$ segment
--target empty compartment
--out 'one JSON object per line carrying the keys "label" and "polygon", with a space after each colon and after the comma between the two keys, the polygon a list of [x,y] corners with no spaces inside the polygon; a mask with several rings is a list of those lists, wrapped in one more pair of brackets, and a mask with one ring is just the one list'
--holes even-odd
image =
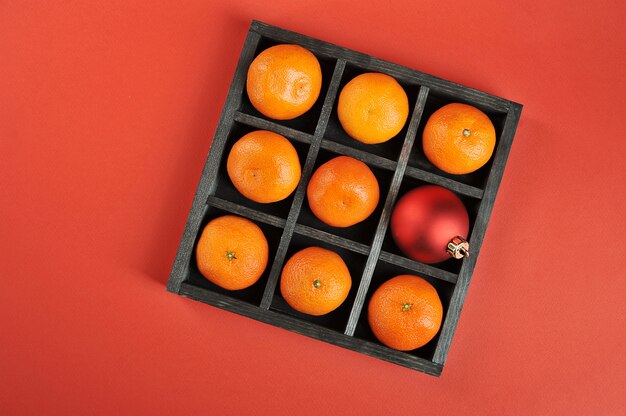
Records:
{"label": "empty compartment", "polygon": [[[469,197],[455,193],[456,196],[460,198],[468,212],[469,220],[469,231],[467,240],[469,241],[471,237],[481,200]],[[408,192],[416,188],[424,186],[432,186],[432,184],[421,181],[411,178],[405,176],[401,184],[396,203]],[[396,244],[391,233],[391,225],[388,226],[382,246],[383,251],[409,258]],[[453,273],[458,274],[464,261],[451,258],[439,263],[430,264],[430,266]],[[472,249],[470,246],[470,255],[475,255],[478,253],[472,253]],[[392,208],[392,212],[395,206]]]}
{"label": "empty compartment", "polygon": [[220,287],[206,279],[200,272],[197,266],[196,250],[199,239],[207,223],[216,218],[226,215],[236,215],[236,214],[213,207],[209,207],[205,213],[196,238],[188,269],[188,275],[185,281],[199,287],[236,299],[245,301],[255,305],[260,305],[261,300],[268,278],[269,273],[276,253],[283,230],[266,224],[254,221],[253,222],[261,228],[268,242],[268,264],[262,275],[256,283],[249,287],[244,289],[231,291]]}
{"label": "empty compartment", "polygon": [[367,256],[335,246],[326,242],[294,233],[285,259],[285,263],[297,252],[309,247],[321,247],[332,251],[340,255],[350,272],[352,282],[350,291],[345,301],[335,310],[325,315],[319,316],[314,316],[298,312],[290,307],[282,295],[280,289],[280,279],[277,285],[270,308],[275,311],[281,312],[336,331],[343,332],[347,323],[350,313],[360,282],[367,258]]}
{"label": "empty compartment", "polygon": [[325,138],[360,150],[365,151],[390,160],[396,161],[399,157],[408,128],[410,118],[416,102],[419,90],[419,85],[411,83],[395,78],[403,88],[407,95],[409,104],[409,114],[402,130],[395,136],[386,142],[378,144],[365,144],[353,138],[346,133],[339,120],[337,112],[337,107],[340,93],[345,85],[357,76],[370,71],[348,64],[345,68],[334,105],[325,134]]}
{"label": "empty compartment", "polygon": [[[240,111],[254,116],[263,118],[294,129],[312,134],[314,133],[317,125],[326,95],[335,67],[336,59],[332,59],[315,54],[320,64],[322,75],[322,87],[318,98],[312,108],[302,115],[290,120],[278,120],[270,118],[260,113],[252,104],[249,98],[245,86],[242,96]],[[264,36],[259,42],[257,49],[255,53],[255,57],[268,48],[284,43],[275,41]],[[248,68],[244,72],[244,77],[247,77]]]}
{"label": "empty compartment", "polygon": [[[379,187],[379,201],[375,210],[368,218],[361,222],[351,226],[343,228],[331,226],[324,223],[314,215],[309,205],[307,196],[305,196],[298,220],[298,223],[312,227],[360,243],[370,245],[374,236],[393,176],[393,172],[388,170],[378,168],[368,164],[369,167],[377,179]],[[316,162],[313,172],[315,172],[321,165],[338,156],[343,156],[330,151],[320,150]]]}
{"label": "empty compartment", "polygon": [[[280,201],[272,203],[257,203],[247,198],[238,191],[233,184],[228,175],[227,168],[227,161],[230,151],[235,143],[244,135],[257,129],[235,122],[229,135],[220,164],[217,175],[217,186],[215,192],[216,197],[226,200],[263,212],[283,218],[287,218],[292,203],[295,190],[286,198]],[[287,138],[297,151],[302,168],[305,162],[309,146],[305,144],[291,140]]]}
{"label": "empty compartment", "polygon": [[[361,313],[358,320],[354,335],[355,337],[383,345],[375,336],[370,327],[368,321],[368,306],[373,293],[385,282],[396,276],[405,274],[416,275],[423,278],[433,285],[437,291],[442,303],[443,309],[443,318],[441,327],[443,326],[454,288],[454,284],[425,276],[396,265],[382,261],[379,261],[376,266],[366,297]],[[425,345],[412,351],[406,351],[406,353],[412,355],[429,360],[433,359],[434,352],[438,342],[441,330],[440,329],[436,336],[429,342]]]}
{"label": "empty compartment", "polygon": [[[483,106],[432,90],[431,90],[428,95],[423,113],[414,144],[410,154],[408,165],[472,186],[483,189],[489,176],[492,164],[495,157],[506,117],[506,113],[494,111]],[[453,103],[460,103],[474,106],[486,114],[490,119],[494,126],[496,134],[496,143],[492,157],[486,164],[476,171],[472,172],[468,174],[458,175],[449,174],[434,166],[426,157],[423,150],[422,139],[424,127],[432,114],[439,109],[444,106]]]}

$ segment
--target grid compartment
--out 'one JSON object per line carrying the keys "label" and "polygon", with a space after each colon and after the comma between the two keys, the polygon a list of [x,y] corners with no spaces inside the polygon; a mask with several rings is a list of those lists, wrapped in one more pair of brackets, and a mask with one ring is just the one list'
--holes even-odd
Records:
{"label": "grid compartment", "polygon": [[468,174],[460,175],[452,175],[444,172],[433,165],[426,157],[423,151],[422,138],[425,124],[433,113],[445,105],[452,103],[460,103],[472,105],[485,113],[490,119],[494,126],[496,134],[496,146],[494,153],[501,138],[506,113],[495,111],[475,103],[469,102],[461,98],[434,91],[430,91],[423,114],[422,122],[418,130],[416,139],[410,155],[408,166],[426,171],[447,179],[477,188],[484,189],[492,167],[494,156],[482,167],[476,171]]}
{"label": "grid compartment", "polygon": [[[373,213],[365,220],[349,227],[341,228],[330,226],[324,223],[314,215],[305,196],[301,211],[298,219],[298,223],[349,239],[356,242],[369,245],[374,236],[376,229],[391,182],[393,172],[368,165],[376,177],[378,181],[380,193],[378,205]],[[340,155],[320,149],[315,166],[314,172],[323,164]]]}
{"label": "grid compartment", "polygon": [[[378,343],[382,345],[376,338],[371,329],[368,322],[368,306],[373,293],[385,282],[396,276],[405,274],[416,275],[426,280],[434,286],[437,291],[442,303],[444,321],[441,326],[443,326],[454,288],[454,284],[437,279],[434,279],[426,275],[416,273],[413,271],[394,264],[388,263],[384,261],[379,261],[374,272],[365,301],[364,306],[359,317],[354,336],[368,341]],[[439,332],[431,341],[424,346],[405,353],[429,360],[432,360],[439,338]]]}
{"label": "grid compartment", "polygon": [[325,136],[326,139],[366,152],[371,153],[391,161],[396,161],[399,157],[403,144],[403,140],[407,132],[412,105],[416,100],[419,89],[419,85],[412,83],[408,83],[400,79],[396,78],[407,94],[409,105],[409,116],[402,129],[398,134],[386,142],[378,144],[365,144],[349,136],[342,127],[337,114],[337,105],[341,91],[347,83],[357,76],[369,72],[374,72],[358,66],[348,64],[345,69],[334,106]]}
{"label": "grid compartment", "polygon": [[[239,123],[234,123],[231,131],[228,137],[224,151],[223,157],[220,164],[217,177],[217,187],[215,192],[215,196],[222,199],[234,202],[247,207],[283,218],[287,218],[293,201],[295,191],[283,200],[272,203],[258,203],[251,200],[242,195],[234,186],[228,175],[226,167],[226,162],[230,151],[233,145],[242,137],[248,133],[259,129]],[[287,137],[296,150],[298,154],[301,166],[304,166],[309,146],[306,144],[292,140]]]}
{"label": "grid compartment", "polygon": [[352,285],[347,299],[335,310],[325,315],[319,316],[313,316],[301,313],[291,308],[282,296],[280,289],[280,282],[276,287],[271,304],[270,309],[296,317],[312,323],[318,325],[341,332],[344,331],[351,309],[365,264],[367,256],[336,246],[325,241],[309,237],[298,233],[293,235],[290,243],[285,262],[292,256],[299,251],[309,247],[321,247],[332,251],[340,255],[349,269],[352,281]]}
{"label": "grid compartment", "polygon": [[234,215],[243,216],[236,212],[228,211],[212,206],[207,206],[206,212],[200,225],[188,267],[188,276],[187,280],[194,285],[220,294],[227,297],[244,301],[256,305],[260,304],[263,293],[269,274],[270,267],[272,263],[278,246],[278,242],[282,233],[282,229],[277,227],[266,224],[259,221],[252,221],[261,228],[268,242],[269,249],[268,260],[268,265],[263,274],[256,283],[249,287],[241,290],[231,291],[223,289],[206,279],[198,270],[196,256],[196,249],[197,243],[206,224],[213,219],[226,215]]}
{"label": "grid compartment", "polygon": [[[300,116],[290,120],[276,120],[268,118],[255,109],[250,101],[244,86],[241,104],[241,112],[274,122],[281,125],[308,133],[313,134],[320,116],[323,104],[324,98],[327,92],[336,62],[336,60],[331,58],[314,53],[319,61],[322,72],[322,85],[319,98],[310,110]],[[267,37],[262,37],[256,49],[255,57],[268,48],[286,42],[279,42]],[[247,77],[247,67],[245,73]]]}
{"label": "grid compartment", "polygon": [[[456,193],[455,194],[460,198],[468,212],[470,228],[467,239],[470,240],[480,204],[480,200]],[[405,176],[401,185],[398,195],[398,201],[407,193],[414,189],[432,184]],[[454,274],[458,274],[463,264],[463,261],[450,258],[443,262],[430,265],[430,267],[449,272]],[[396,244],[391,234],[391,226],[386,231],[383,243],[382,250],[397,256],[407,257],[399,248]],[[473,251],[470,246],[470,253]]]}

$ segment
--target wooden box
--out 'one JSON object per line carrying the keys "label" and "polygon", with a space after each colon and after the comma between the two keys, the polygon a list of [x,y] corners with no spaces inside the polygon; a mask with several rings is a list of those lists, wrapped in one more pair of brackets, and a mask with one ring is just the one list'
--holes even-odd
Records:
{"label": "wooden box", "polygon": [[[447,356],[480,249],[522,108],[519,104],[364,54],[253,20],[246,39],[199,184],[167,286],[169,291],[267,323],[381,359],[433,375],[440,375]],[[405,257],[393,242],[388,229],[392,209],[397,199],[409,190],[423,184],[436,184],[452,190],[462,199],[469,213],[471,256],[461,261],[452,259],[436,265],[423,264]],[[283,43],[299,44],[314,53],[321,64],[323,75],[322,91],[316,105],[301,117],[287,121],[270,120],[253,109],[244,88],[248,67],[256,55],[270,46]],[[430,343],[413,351],[403,352],[387,348],[377,341],[367,323],[366,305],[372,293],[381,283],[398,274],[417,274],[432,283],[440,295],[444,309],[444,318],[440,332]],[[209,282],[197,270],[194,250],[200,233],[207,221],[228,213],[236,214],[254,221],[264,232],[270,245],[270,260],[265,273],[255,285],[241,291],[226,291]],[[233,143],[244,134],[257,129],[271,130],[288,138],[296,148],[302,164],[302,178],[295,192],[288,199],[272,204],[256,204],[237,192],[226,174],[225,159]],[[497,142],[493,157],[482,169],[467,175],[447,175],[430,164],[424,155],[420,143],[424,123],[435,110],[452,101],[473,105],[487,114],[496,128]],[[339,91],[352,77],[365,72],[381,72],[394,77],[404,88],[409,98],[410,108],[409,120],[398,136],[383,144],[366,146],[349,137],[339,123],[335,106]],[[351,156],[366,163],[377,176],[381,191],[379,206],[366,221],[344,229],[326,226],[312,214],[305,196],[307,182],[316,167],[338,154]],[[295,252],[309,246],[322,246],[340,254],[350,269],[353,285],[347,300],[336,310],[324,316],[315,317],[297,313],[286,304],[277,285],[284,262]]]}

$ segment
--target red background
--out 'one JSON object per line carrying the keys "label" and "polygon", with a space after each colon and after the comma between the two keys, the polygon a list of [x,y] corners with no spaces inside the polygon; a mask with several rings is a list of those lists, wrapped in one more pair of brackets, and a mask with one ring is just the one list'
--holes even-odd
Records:
{"label": "red background", "polygon": [[[0,13],[0,411],[4,414],[247,414],[493,414],[624,415],[626,258],[624,139],[626,39],[624,2],[550,1],[395,2],[379,6],[376,2],[250,1],[105,2],[1,2]],[[444,372],[439,379],[345,350],[167,293],[165,284],[249,23],[254,18],[364,52],[523,103],[525,107],[478,264]]]}

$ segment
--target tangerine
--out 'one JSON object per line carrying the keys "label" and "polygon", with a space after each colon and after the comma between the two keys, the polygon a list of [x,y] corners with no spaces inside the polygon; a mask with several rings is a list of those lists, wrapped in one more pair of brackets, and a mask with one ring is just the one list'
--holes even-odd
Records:
{"label": "tangerine", "polygon": [[292,119],[303,114],[313,106],[320,94],[322,82],[322,74],[319,62],[311,52],[301,46],[289,44],[284,44],[271,47],[260,53],[253,61],[248,70],[246,87],[249,99],[254,107],[265,116],[275,119],[282,120]]}
{"label": "tangerine", "polygon": [[301,167],[297,151],[288,139],[278,134],[263,130],[258,130],[245,135],[234,144],[228,156],[227,163],[227,172],[235,188],[246,197],[256,202],[263,203],[270,203],[279,201],[288,197],[296,188],[301,176]]}
{"label": "tangerine", "polygon": [[204,227],[196,249],[196,259],[198,268],[201,274],[210,281],[224,289],[233,290],[244,289],[256,283],[266,268],[268,261],[268,243],[263,231],[254,223],[244,218],[232,215],[225,215],[212,220]]}
{"label": "tangerine", "polygon": [[280,287],[282,296],[293,309],[306,314],[317,316],[326,314],[338,308],[346,299],[350,290],[352,282],[349,270],[340,255],[330,250],[318,247],[308,247],[294,254],[286,263],[281,274]]}
{"label": "tangerine", "polygon": [[345,85],[340,93],[337,110],[340,122],[345,131],[353,138],[367,144],[375,144],[388,141],[399,133],[405,124],[409,113],[409,105],[406,93],[400,84],[391,76],[379,73],[366,73],[357,76]]}
{"label": "tangerine", "polygon": [[411,275],[399,275],[385,282],[374,292],[368,306],[368,322],[374,334],[379,341],[390,348],[405,351],[416,349],[426,344],[435,337],[440,328],[443,315],[443,308],[436,289],[427,281],[417,276]]}
{"label": "tangerine", "polygon": [[358,223],[369,217],[378,205],[380,192],[378,182],[374,174],[366,164],[351,157],[339,156],[323,164],[313,173],[307,188],[307,196],[310,208],[315,216],[328,225],[336,227],[347,227]]}
{"label": "tangerine", "polygon": [[475,107],[459,103],[452,103],[442,107],[432,114],[426,124],[423,133],[422,142],[424,153],[430,162],[438,168],[447,173],[454,174],[465,174],[473,172],[485,165],[491,157],[495,148],[496,138],[495,128],[487,115]]}

